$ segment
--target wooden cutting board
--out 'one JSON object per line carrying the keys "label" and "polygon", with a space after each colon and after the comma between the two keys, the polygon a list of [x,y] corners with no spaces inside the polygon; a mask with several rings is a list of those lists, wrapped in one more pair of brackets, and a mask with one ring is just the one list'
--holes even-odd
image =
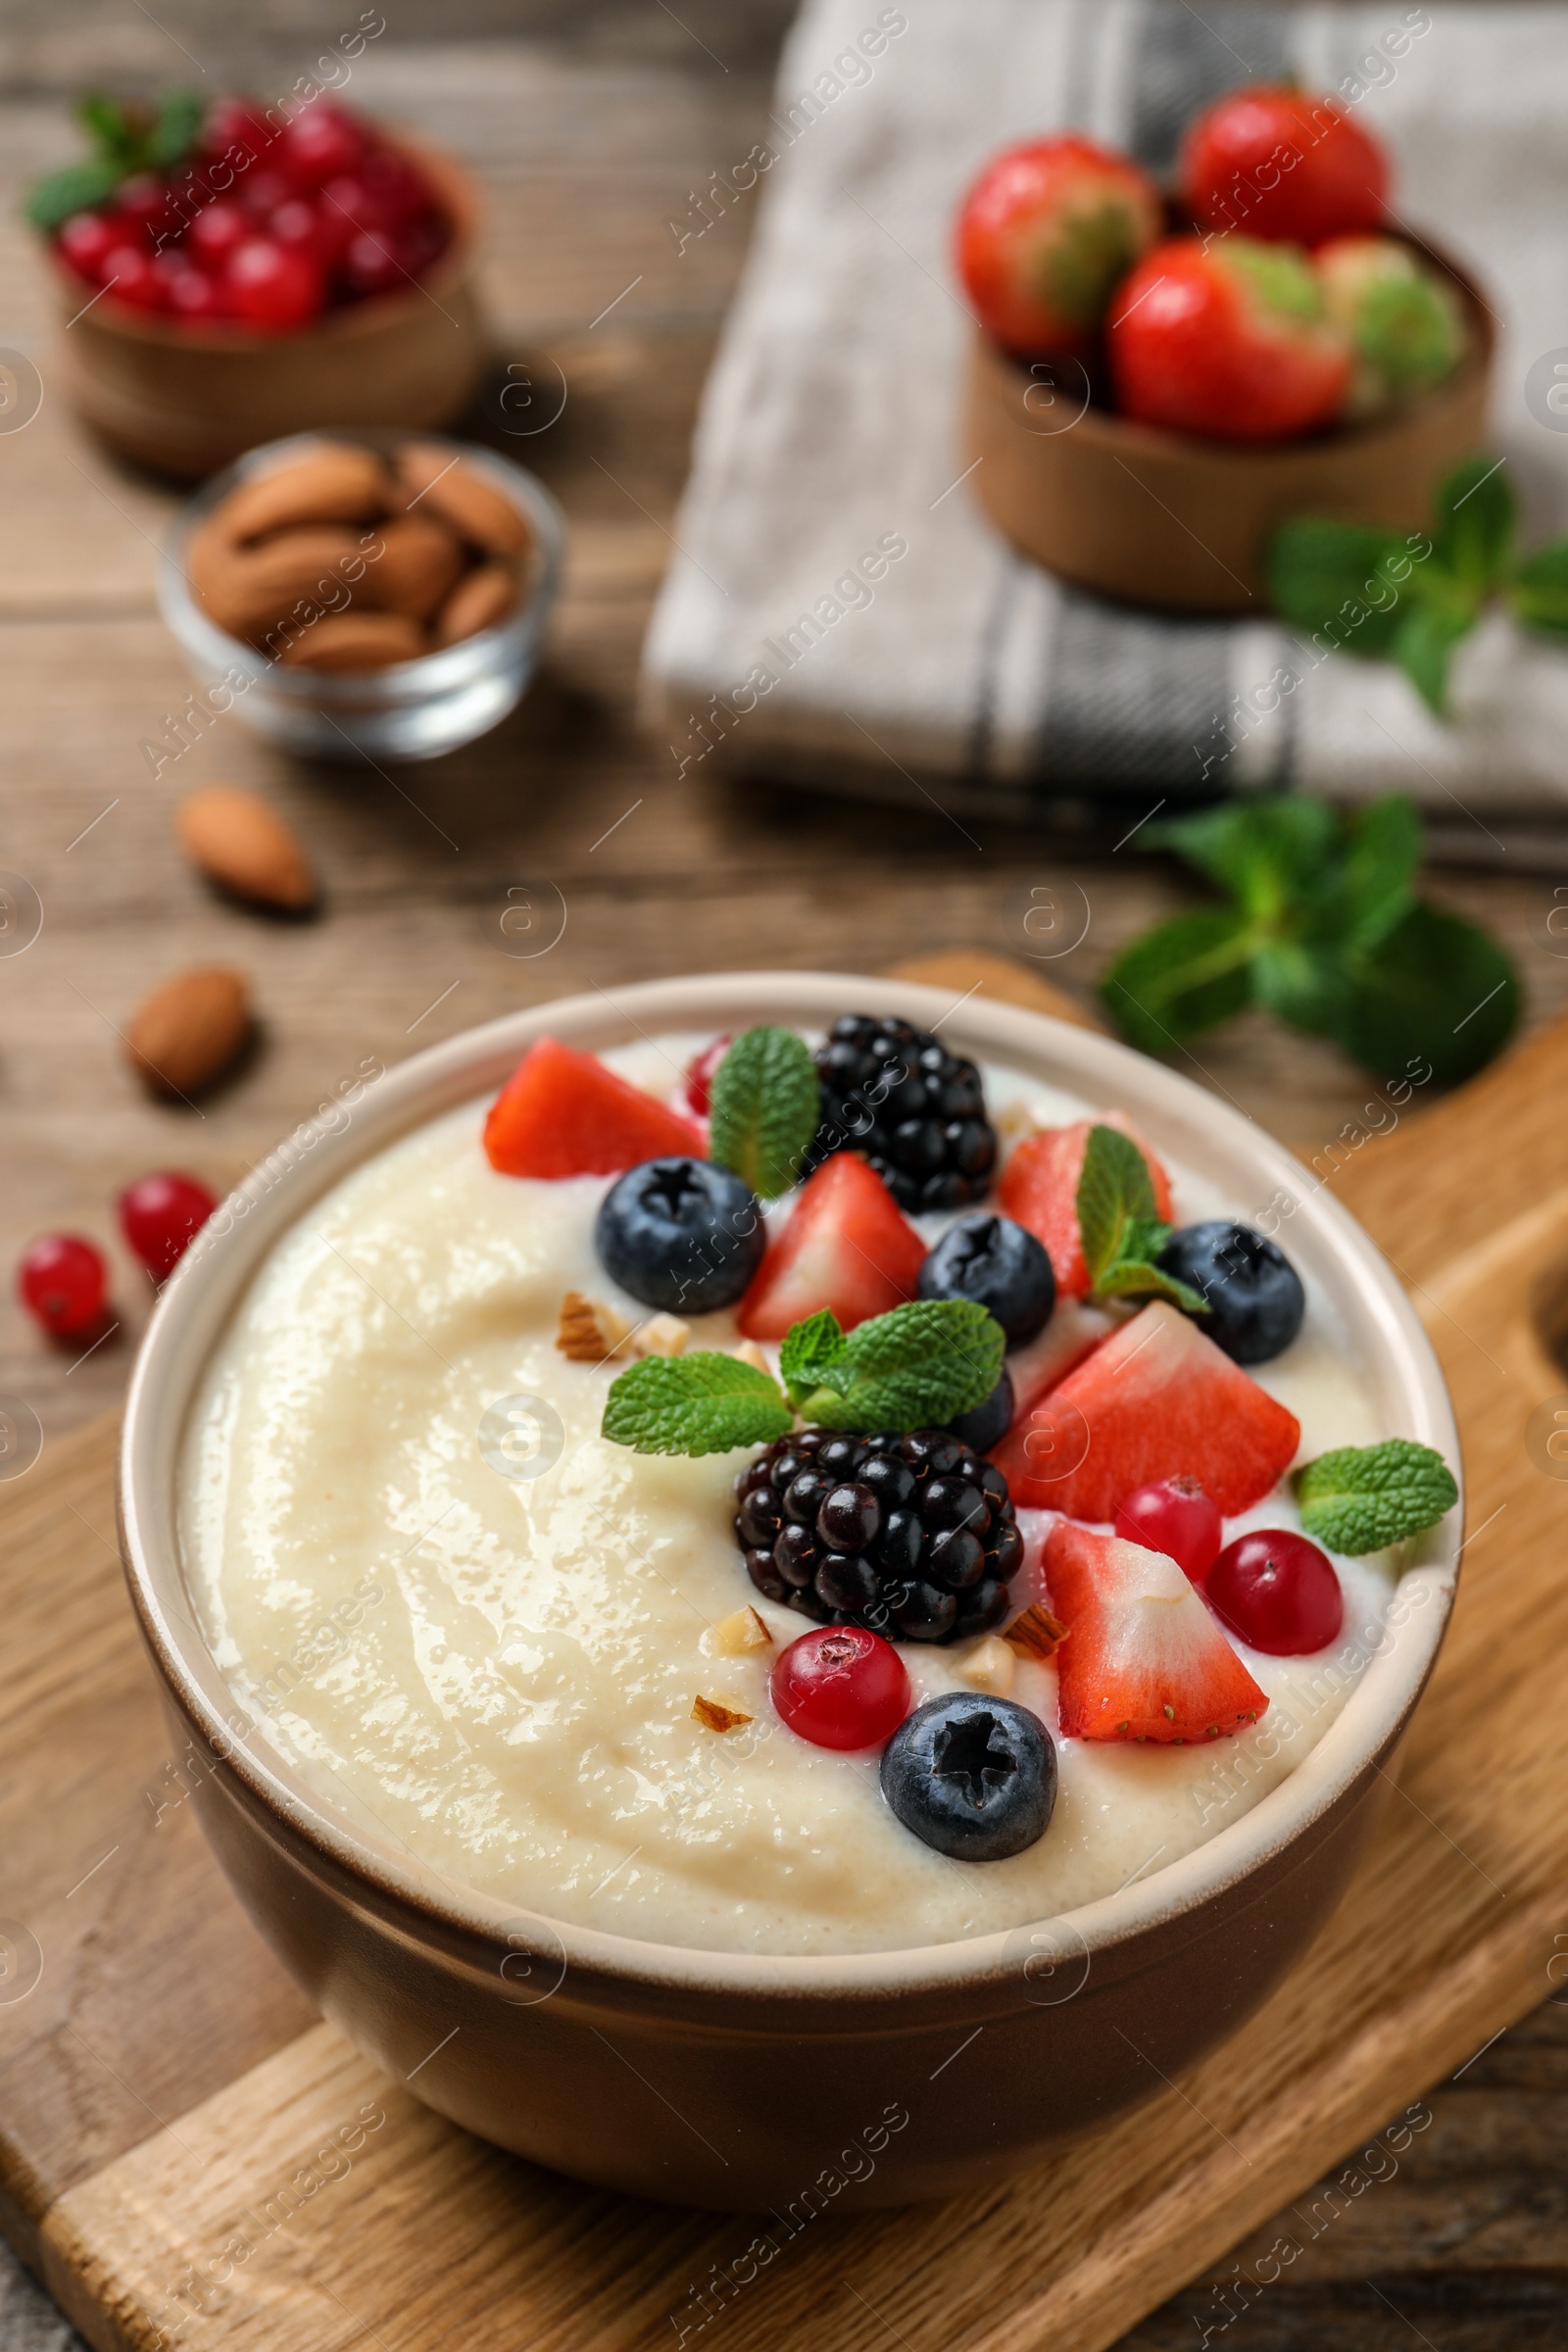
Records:
{"label": "wooden cutting board", "polygon": [[[1464,1437],[1470,1511],[1461,1600],[1372,1856],[1310,1959],[1236,2039],[1137,2115],[1005,2188],[946,2208],[816,2222],[760,2268],[745,2259],[755,2224],[629,2204],[505,2157],[440,2121],[313,2018],[232,1902],[201,1840],[202,1777],[172,1745],[133,1632],[112,1541],[112,1429],[104,1423],[58,1446],[0,1494],[0,2223],[95,2346],[290,2352],[370,2341],[396,2352],[461,2343],[470,2352],[614,2352],[706,2339],[738,2352],[886,2352],[890,2337],[923,2352],[1095,2352],[1196,2274],[1545,1994],[1568,1923],[1568,1808],[1561,1799],[1562,1690],[1568,1656],[1568,1490],[1548,1446],[1568,1377],[1542,1340],[1568,1325],[1568,1028],[1548,1031],[1462,1093],[1374,1140],[1325,1139],[1318,1166],[1400,1267],[1444,1360]],[[947,958],[925,977],[1041,1002],[1034,977],[994,957]],[[1395,1116],[1370,1094],[1369,1126]]]}

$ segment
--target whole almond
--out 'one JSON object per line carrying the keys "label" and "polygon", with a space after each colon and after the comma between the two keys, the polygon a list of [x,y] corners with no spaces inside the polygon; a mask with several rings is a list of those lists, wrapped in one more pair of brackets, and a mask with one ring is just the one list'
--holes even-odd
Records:
{"label": "whole almond", "polygon": [[530,541],[530,525],[519,509],[465,460],[436,444],[409,444],[397,455],[396,471],[405,494],[402,502],[408,511],[429,510],[450,523],[463,537],[491,555],[516,557]]}
{"label": "whole almond", "polygon": [[238,786],[213,785],[193,792],[181,803],[175,818],[176,834],[188,858],[208,878],[235,896],[253,903],[297,911],[313,904],[318,888],[308,858],[296,836],[267,802]]}
{"label": "whole almond", "polygon": [[251,1017],[246,981],[235,969],[215,966],[191,969],[169,980],[142,1003],[130,1019],[124,1039],[129,1061],[153,1092],[171,1098],[192,1099],[217,1079],[236,1058],[250,1035]]}
{"label": "whole almond", "polygon": [[464,568],[465,559],[458,541],[443,522],[421,512],[383,523],[375,534],[382,552],[368,560],[365,575],[356,594],[370,609],[405,614],[424,622],[448,595]]}
{"label": "whole almond", "polygon": [[329,444],[313,454],[242,483],[214,510],[212,520],[232,542],[243,542],[293,525],[319,522],[368,520],[385,510],[390,501],[390,486],[384,464],[374,453],[345,444]]}
{"label": "whole almond", "polygon": [[[247,549],[204,541],[189,575],[212,618],[230,634],[263,646],[272,631],[309,617],[296,607],[330,609],[343,606],[353,597],[370,558],[360,533],[340,524],[318,524],[294,527]],[[370,551],[377,544],[376,534],[368,533]]]}
{"label": "whole almond", "polygon": [[432,627],[437,645],[449,646],[499,623],[514,607],[517,595],[516,577],[509,567],[498,564],[480,564],[459,581],[437,614]]}
{"label": "whole almond", "polygon": [[287,666],[324,672],[353,672],[376,669],[416,658],[429,649],[423,633],[413,619],[400,613],[364,612],[329,615],[302,632],[279,657]]}

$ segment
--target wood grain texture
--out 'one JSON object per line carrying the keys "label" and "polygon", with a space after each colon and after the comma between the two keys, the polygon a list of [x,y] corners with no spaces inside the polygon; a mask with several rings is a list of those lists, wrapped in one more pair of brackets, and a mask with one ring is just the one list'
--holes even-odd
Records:
{"label": "wood grain texture", "polygon": [[[1337,1185],[1405,1257],[1455,1397],[1465,1444],[1470,1535],[1459,1607],[1369,1862],[1311,1958],[1239,2036],[1135,2117],[1007,2187],[927,2214],[878,2214],[802,2230],[645,2208],[569,2184],[480,2145],[438,2120],[318,2025],[172,2109],[84,2165],[37,2162],[8,2134],[0,2167],[48,2284],[97,2346],[150,2352],[170,2339],[248,2344],[263,2352],[365,2332],[414,2348],[457,2330],[479,2350],[516,2343],[624,2352],[671,2327],[679,2341],[721,2320],[735,2352],[805,2352],[830,2333],[848,2351],[940,2331],[956,2352],[1099,2352],[1248,2231],[1264,2230],[1228,2301],[1211,2287],[1207,2325],[1225,2328],[1281,2273],[1279,2247],[1321,2273],[1320,2244],[1431,2125],[1426,2088],[1548,1995],[1567,1947],[1568,1825],[1557,1797],[1556,1663],[1568,1639],[1568,1590],[1560,1576],[1568,1489],[1522,1440],[1523,1421],[1565,1378],[1537,1337],[1536,1308],[1568,1259],[1568,1182],[1538,1192],[1560,1148],[1536,1106],[1568,1082],[1568,1025],[1517,1054],[1486,1081],[1484,1124],[1466,1095],[1362,1149],[1338,1174]],[[0,1505],[9,1556],[36,1576],[33,1555],[74,1553],[92,1616],[110,1617],[90,1519],[105,1439],[92,1433]],[[67,1616],[52,1676],[43,1635],[23,1690],[68,1686],[76,1708],[95,1706],[79,1665],[88,1630]],[[1360,2185],[1301,2194],[1360,2137]],[[979,957],[943,968],[957,993],[1012,979]],[[777,2250],[741,2284],[734,2269],[760,2227]],[[1476,1186],[1491,1203],[1482,1239],[1468,1225]]]}

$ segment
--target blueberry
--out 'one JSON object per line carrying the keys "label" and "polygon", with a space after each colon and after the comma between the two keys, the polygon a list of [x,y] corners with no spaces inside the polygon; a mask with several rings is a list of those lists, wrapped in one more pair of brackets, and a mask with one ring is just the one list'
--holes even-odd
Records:
{"label": "blueberry", "polygon": [[951,1432],[977,1452],[984,1452],[1000,1443],[1011,1424],[1015,1407],[1014,1391],[1010,1375],[1004,1367],[995,1387],[980,1404],[957,1416],[948,1425]]}
{"label": "blueberry", "polygon": [[602,1201],[595,1224],[595,1247],[606,1271],[628,1295],[657,1309],[698,1314],[733,1304],[744,1294],[765,1251],[766,1234],[757,1199],[739,1177],[717,1163],[684,1158],[650,1159],[619,1177]]}
{"label": "blueberry", "polygon": [[884,1798],[903,1825],[938,1851],[956,1860],[986,1861],[1008,1858],[1038,1841],[1050,1824],[1056,1791],[1056,1757],[1051,1736],[1037,1717],[1023,1706],[978,1692],[955,1691],[926,1702],[904,1720],[883,1751],[879,1775]]}
{"label": "blueberry", "polygon": [[922,1299],[970,1299],[986,1307],[1002,1326],[1010,1348],[1021,1346],[1039,1334],[1051,1316],[1055,1298],[1055,1281],[1050,1256],[1035,1236],[1007,1218],[988,1212],[959,1218],[937,1243],[918,1271],[917,1290]]}
{"label": "blueberry", "polygon": [[1291,1263],[1273,1242],[1241,1225],[1218,1219],[1182,1229],[1172,1235],[1157,1259],[1160,1268],[1190,1286],[1208,1301],[1210,1313],[1196,1319],[1201,1328],[1236,1363],[1260,1363],[1279,1355],[1298,1337],[1305,1311],[1303,1285]]}

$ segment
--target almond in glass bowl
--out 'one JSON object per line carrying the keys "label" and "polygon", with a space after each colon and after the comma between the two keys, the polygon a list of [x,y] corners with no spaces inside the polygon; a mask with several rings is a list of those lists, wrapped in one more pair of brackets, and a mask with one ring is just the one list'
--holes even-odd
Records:
{"label": "almond in glass bowl", "polygon": [[559,577],[564,523],[554,501],[531,474],[481,447],[382,432],[298,436],[254,450],[205,486],[178,516],[160,568],[160,605],[216,714],[233,709],[258,731],[310,758],[436,757],[489,730],[516,704],[531,676]]}

